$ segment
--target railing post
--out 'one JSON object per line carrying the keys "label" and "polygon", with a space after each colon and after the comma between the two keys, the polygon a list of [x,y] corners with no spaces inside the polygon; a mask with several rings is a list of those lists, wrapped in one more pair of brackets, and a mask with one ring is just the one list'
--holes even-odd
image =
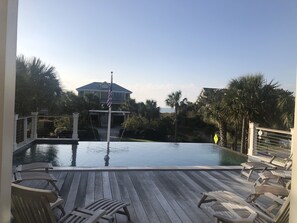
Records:
{"label": "railing post", "polygon": [[24,130],[23,135],[24,139],[24,143],[27,143],[27,129],[28,125],[27,127],[28,118],[26,116],[23,120],[24,124],[23,129]]}
{"label": "railing post", "polygon": [[78,140],[78,123],[79,113],[73,113],[73,130],[72,139],[77,140]]}
{"label": "railing post", "polygon": [[248,143],[249,147],[248,148],[248,155],[250,156],[254,155],[254,151],[256,148],[257,142],[256,144],[257,140],[257,134],[256,127],[258,127],[258,124],[256,124],[252,122],[250,122],[249,125]]}
{"label": "railing post", "polygon": [[38,136],[37,133],[38,116],[38,112],[31,112],[32,118],[32,128],[33,140],[36,140]]}
{"label": "railing post", "polygon": [[291,143],[290,147],[291,145],[290,150],[290,154],[293,154],[293,138],[294,132],[294,128],[292,128],[290,129],[291,137]]}
{"label": "railing post", "polygon": [[17,126],[18,116],[20,115],[16,114],[15,113],[14,128],[13,145],[13,151],[16,151],[17,149]]}

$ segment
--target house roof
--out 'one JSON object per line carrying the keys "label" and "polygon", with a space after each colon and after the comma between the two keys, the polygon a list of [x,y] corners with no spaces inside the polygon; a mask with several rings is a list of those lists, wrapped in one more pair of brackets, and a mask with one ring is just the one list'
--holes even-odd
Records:
{"label": "house roof", "polygon": [[[78,91],[108,91],[110,86],[110,83],[104,82],[94,82],[83,86],[76,89]],[[132,92],[115,83],[113,83],[112,86],[112,91],[115,92],[119,92],[131,94]]]}
{"label": "house roof", "polygon": [[203,98],[207,98],[208,96],[212,95],[221,90],[224,90],[224,88],[202,88],[202,89],[198,97],[197,101],[199,101]]}
{"label": "house roof", "polygon": [[203,97],[203,96],[215,93],[217,91],[222,89],[220,88],[203,88],[200,93],[199,97]]}

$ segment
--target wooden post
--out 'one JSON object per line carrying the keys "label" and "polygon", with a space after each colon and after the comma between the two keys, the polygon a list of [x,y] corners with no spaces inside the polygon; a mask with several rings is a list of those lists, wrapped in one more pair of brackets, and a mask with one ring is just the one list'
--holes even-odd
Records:
{"label": "wooden post", "polygon": [[294,128],[292,128],[290,129],[291,137],[291,149],[290,154],[294,153],[293,152],[293,138],[294,132]]}
{"label": "wooden post", "polygon": [[15,113],[14,126],[14,132],[13,139],[14,137],[13,142],[13,151],[16,151],[17,149],[17,126],[18,116],[20,115],[16,114]]}
{"label": "wooden post", "polygon": [[79,113],[73,113],[73,130],[72,139],[77,140],[78,140],[78,123]]}
{"label": "wooden post", "polygon": [[37,133],[38,123],[38,112],[31,112],[32,118],[32,136],[33,140],[36,140],[38,137]]}
{"label": "wooden post", "polygon": [[257,143],[257,134],[256,127],[258,127],[258,124],[257,124],[250,122],[249,125],[248,141],[249,145],[248,150],[248,154],[249,156],[253,156],[254,154],[254,150],[256,149]]}
{"label": "wooden post", "polygon": [[23,132],[24,130],[23,135],[24,139],[24,143],[27,143],[27,130],[28,124],[27,126],[28,122],[28,118],[26,116],[23,120],[24,123]]}
{"label": "wooden post", "polygon": [[0,0],[0,223],[9,223],[11,219],[11,190],[12,168],[12,159],[14,136],[14,121],[15,85],[16,63],[16,52],[17,30],[17,22],[18,0]]}

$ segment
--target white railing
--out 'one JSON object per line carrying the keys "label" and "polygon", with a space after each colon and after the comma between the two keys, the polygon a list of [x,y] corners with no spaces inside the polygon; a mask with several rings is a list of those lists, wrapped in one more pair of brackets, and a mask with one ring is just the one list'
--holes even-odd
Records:
{"label": "white railing", "polygon": [[251,156],[260,157],[275,156],[281,159],[288,157],[291,153],[292,131],[285,131],[266,128],[260,127],[254,123],[250,123],[249,128],[249,146],[248,155]]}
{"label": "white railing", "polygon": [[22,117],[21,118],[17,115],[15,115],[15,123],[14,146],[14,151],[27,145],[37,140],[50,141],[56,140],[63,141],[67,140],[78,141],[78,122],[79,114],[74,112],[72,116],[46,116],[40,115],[36,112],[30,114],[32,116]]}

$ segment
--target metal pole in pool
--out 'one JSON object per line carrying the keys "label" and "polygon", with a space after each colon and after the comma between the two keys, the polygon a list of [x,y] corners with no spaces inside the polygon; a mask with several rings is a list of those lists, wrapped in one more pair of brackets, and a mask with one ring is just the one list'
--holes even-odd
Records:
{"label": "metal pole in pool", "polygon": [[107,153],[105,157],[104,158],[105,162],[105,166],[108,166],[109,164],[109,157],[110,147],[109,149],[110,143],[110,136],[111,120],[111,113],[112,97],[112,92],[113,76],[113,72],[111,72],[111,81],[108,93],[107,103],[108,109],[108,120],[107,137]]}

